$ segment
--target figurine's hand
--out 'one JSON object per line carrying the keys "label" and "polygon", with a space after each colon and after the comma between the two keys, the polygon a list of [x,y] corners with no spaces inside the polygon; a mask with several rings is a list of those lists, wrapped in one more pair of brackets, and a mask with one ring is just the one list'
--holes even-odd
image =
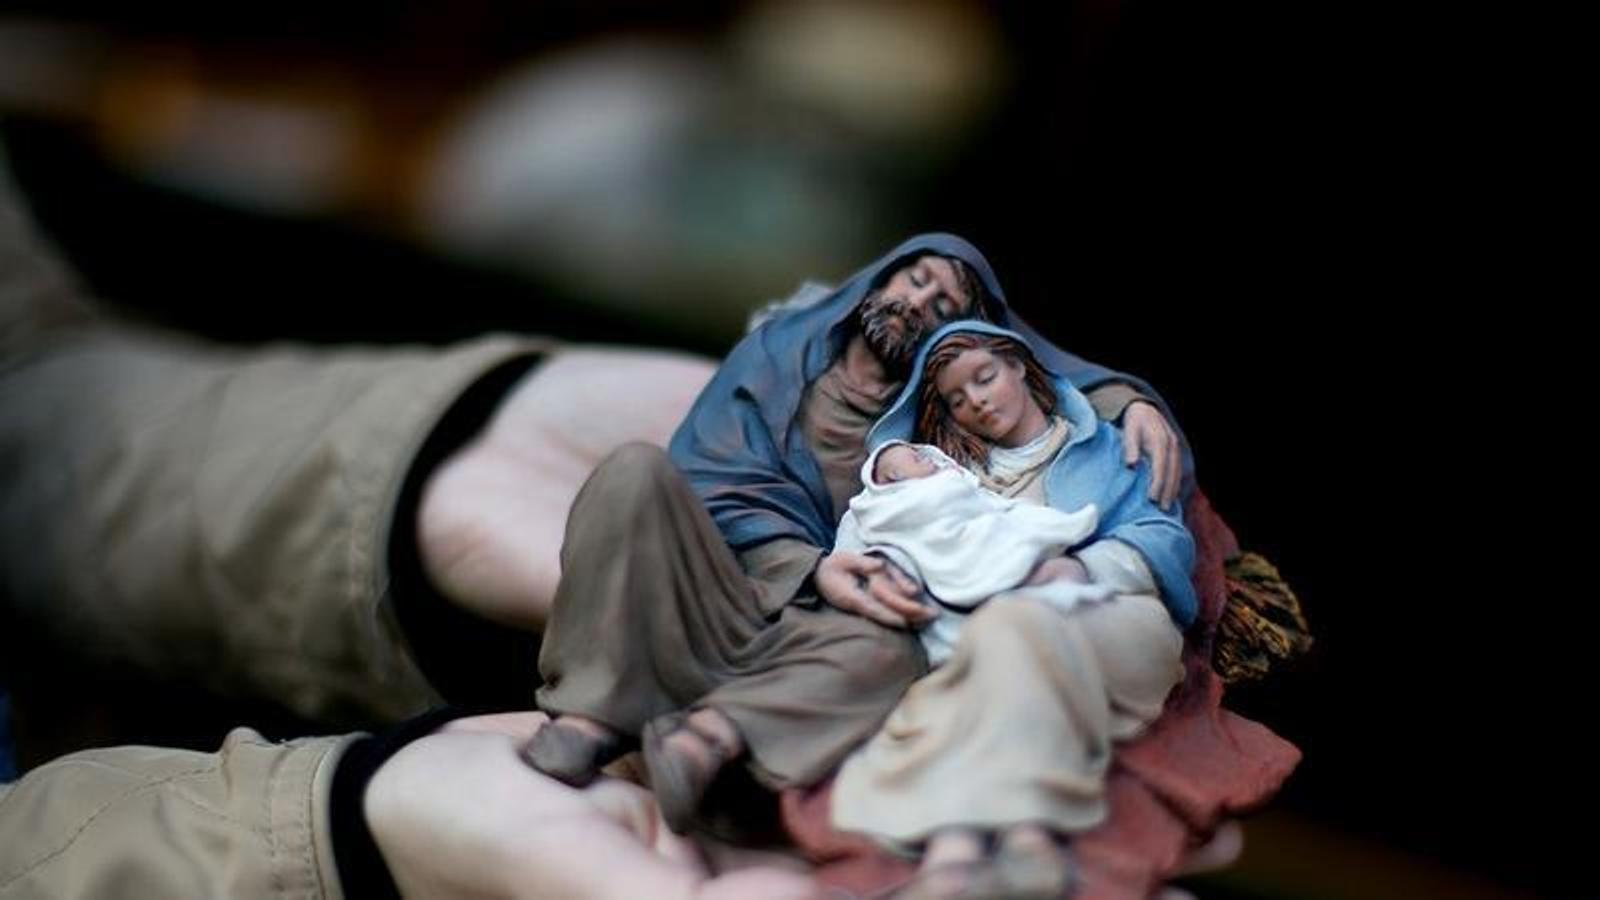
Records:
{"label": "figurine's hand", "polygon": [[822,897],[822,890],[807,876],[770,867],[745,869],[714,877],[699,846],[665,828],[651,795],[636,785],[606,777],[579,792],[535,772],[519,759],[517,750],[546,720],[540,713],[520,713],[458,721],[405,747],[378,770],[365,792],[364,809],[370,829],[400,891],[406,896],[453,897],[669,898]]}
{"label": "figurine's hand", "polygon": [[1136,401],[1127,407],[1123,415],[1123,463],[1130,467],[1136,464],[1141,454],[1150,458],[1151,476],[1148,498],[1163,508],[1170,508],[1178,496],[1181,480],[1181,450],[1177,436],[1159,410],[1153,405],[1144,401]]}
{"label": "figurine's hand", "polygon": [[1086,567],[1077,558],[1070,556],[1058,556],[1046,560],[1038,565],[1025,583],[1029,585],[1040,585],[1052,582],[1090,583],[1090,579]]}
{"label": "figurine's hand", "polygon": [[419,550],[427,573],[446,597],[484,617],[520,628],[538,631],[547,620],[559,576],[559,557],[569,505],[591,471],[612,449],[632,440],[664,445],[714,370],[712,362],[684,355],[629,349],[573,349],[542,362],[509,393],[482,434],[445,461],[425,484],[418,516]]}
{"label": "figurine's hand", "polygon": [[923,624],[935,616],[935,611],[919,602],[920,586],[897,567],[882,558],[845,551],[834,551],[821,559],[814,579],[819,593],[826,602],[842,610],[860,615],[887,626],[898,628]]}

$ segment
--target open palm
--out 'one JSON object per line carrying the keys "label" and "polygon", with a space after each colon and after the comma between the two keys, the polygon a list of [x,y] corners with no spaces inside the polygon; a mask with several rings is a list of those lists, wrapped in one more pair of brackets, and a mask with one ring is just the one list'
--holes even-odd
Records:
{"label": "open palm", "polygon": [[540,630],[546,622],[559,577],[559,554],[570,504],[587,476],[608,453],[626,442],[641,441],[664,445],[714,370],[713,363],[699,357],[641,349],[589,347],[566,350],[541,363],[513,388],[482,433],[449,458],[429,477],[419,510],[419,547],[428,575],[448,598],[485,618],[527,630]]}

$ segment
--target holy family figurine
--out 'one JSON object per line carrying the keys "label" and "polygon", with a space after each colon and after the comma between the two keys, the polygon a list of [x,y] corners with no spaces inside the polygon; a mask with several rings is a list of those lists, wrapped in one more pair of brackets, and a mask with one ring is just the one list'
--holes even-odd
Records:
{"label": "holy family figurine", "polygon": [[[1067,354],[1014,315],[987,260],[962,238],[933,233],[903,243],[832,291],[778,309],[733,349],[675,434],[668,451],[631,444],[604,461],[574,500],[562,553],[562,576],[540,658],[539,705],[555,718],[524,751],[533,766],[570,784],[585,784],[604,764],[638,746],[667,824],[680,832],[710,822],[712,784],[737,777],[778,795],[782,829],[828,883],[854,891],[923,896],[1149,896],[1226,819],[1266,802],[1297,763],[1298,751],[1262,726],[1222,710],[1213,646],[1239,578],[1299,614],[1268,566],[1240,575],[1236,542],[1194,483],[1192,457],[1171,412],[1150,385]],[[1234,671],[1256,662],[1249,647],[1228,651]]]}

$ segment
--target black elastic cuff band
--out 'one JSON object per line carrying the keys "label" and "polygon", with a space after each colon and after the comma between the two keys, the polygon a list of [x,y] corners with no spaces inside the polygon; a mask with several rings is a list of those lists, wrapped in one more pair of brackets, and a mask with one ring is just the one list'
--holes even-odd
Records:
{"label": "black elastic cuff band", "polygon": [[541,357],[531,354],[512,358],[491,369],[466,389],[433,428],[410,467],[398,500],[388,550],[391,601],[411,654],[426,679],[448,703],[482,711],[532,708],[537,681],[538,636],[493,623],[465,611],[442,595],[425,573],[417,543],[417,515],[423,488],[428,478],[441,463],[484,428],[509,391],[540,362]]}
{"label": "black elastic cuff band", "polygon": [[364,737],[347,747],[335,770],[330,792],[330,834],[336,866],[345,897],[397,900],[400,895],[387,866],[373,838],[364,814],[364,795],[367,785],[380,766],[412,741],[431,734],[448,722],[466,715],[464,710],[448,706],[435,709],[398,725],[377,736]]}

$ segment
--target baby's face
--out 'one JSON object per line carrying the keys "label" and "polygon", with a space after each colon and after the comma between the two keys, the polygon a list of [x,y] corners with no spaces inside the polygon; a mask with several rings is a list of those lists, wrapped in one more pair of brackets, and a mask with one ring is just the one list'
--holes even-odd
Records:
{"label": "baby's face", "polygon": [[931,475],[938,471],[938,467],[934,462],[912,447],[905,445],[894,445],[879,454],[873,470],[874,480],[879,484],[890,484]]}

